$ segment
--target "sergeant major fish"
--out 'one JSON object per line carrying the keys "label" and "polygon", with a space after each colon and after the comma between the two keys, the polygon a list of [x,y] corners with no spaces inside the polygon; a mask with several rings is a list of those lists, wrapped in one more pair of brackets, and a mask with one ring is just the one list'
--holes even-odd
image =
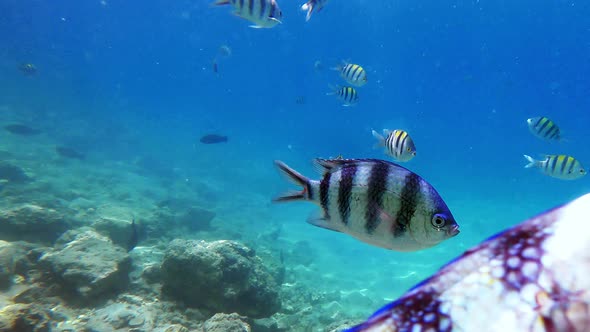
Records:
{"label": "sergeant major fish", "polygon": [[553,121],[548,118],[544,116],[528,118],[527,122],[530,132],[537,137],[548,141],[554,140],[558,141],[561,140],[560,134],[560,128]]}
{"label": "sergeant major fish", "polygon": [[390,131],[384,128],[383,132],[384,136],[381,135],[373,130],[372,135],[378,140],[377,147],[385,147],[385,152],[392,157],[401,162],[405,162],[410,160],[416,156],[416,148],[412,139],[406,131],[402,130],[398,130]]}
{"label": "sergeant major fish", "polygon": [[580,162],[571,156],[561,155],[546,155],[544,160],[536,160],[528,155],[524,155],[525,159],[530,163],[524,166],[527,168],[539,168],[543,174],[560,179],[567,180],[571,180],[579,178],[586,175],[586,171]]}
{"label": "sergeant major fish", "polygon": [[448,207],[433,187],[418,175],[396,164],[376,159],[316,159],[316,164],[323,172],[322,180],[310,180],[280,161],[274,161],[279,169],[293,181],[304,188],[300,191],[289,192],[275,199],[275,203],[302,200],[310,201],[320,206],[320,212],[310,217],[307,221],[316,226],[348,234],[364,242],[377,246],[397,251],[415,251],[431,247],[459,233],[458,226]]}
{"label": "sergeant major fish", "polygon": [[306,20],[307,21],[309,21],[313,12],[317,12],[321,11],[328,0],[310,0],[301,6],[301,10],[306,11],[307,11]]}
{"label": "sergeant major fish", "polygon": [[226,5],[231,4],[234,8],[234,14],[249,21],[255,23],[249,27],[256,28],[271,28],[281,23],[282,13],[276,0],[216,0],[214,4],[217,5]]}
{"label": "sergeant major fish", "polygon": [[590,242],[590,193],[566,205],[550,210],[491,237],[441,268],[437,273],[415,286],[397,300],[385,306],[372,315],[367,321],[345,332],[403,332],[415,331],[464,332],[542,332],[585,332],[590,331]]}
{"label": "sergeant major fish", "polygon": [[327,93],[327,95],[337,95],[340,100],[344,102],[343,106],[351,106],[355,105],[358,101],[359,97],[357,91],[352,87],[345,86],[343,87],[339,87],[331,88],[334,90],[331,92]]}
{"label": "sergeant major fish", "polygon": [[345,63],[332,69],[340,71],[340,76],[348,83],[356,87],[360,87],[366,84],[368,80],[366,72],[364,68],[357,64]]}

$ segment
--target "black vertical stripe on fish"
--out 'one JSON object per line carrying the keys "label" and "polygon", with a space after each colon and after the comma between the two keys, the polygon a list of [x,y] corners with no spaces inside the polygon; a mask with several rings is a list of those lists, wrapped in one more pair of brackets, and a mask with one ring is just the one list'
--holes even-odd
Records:
{"label": "black vertical stripe on fish", "polygon": [[403,135],[403,132],[399,131],[401,132],[394,132],[397,134],[396,137],[394,145],[394,148],[396,152],[396,156],[397,156],[401,155],[400,146],[400,141]]}
{"label": "black vertical stripe on fish", "polygon": [[566,174],[570,174],[574,171],[573,170],[575,163],[575,159],[571,157],[568,157],[568,160],[572,161],[571,162],[570,166],[568,170],[568,173]]}
{"label": "black vertical stripe on fish", "polygon": [[564,174],[565,169],[567,164],[569,160],[569,157],[566,157],[561,165],[560,172],[560,174]]}
{"label": "black vertical stripe on fish", "polygon": [[357,167],[353,165],[349,167],[345,167],[342,169],[340,181],[338,191],[338,207],[340,215],[341,221],[346,225],[348,224],[350,213],[351,196],[353,184],[354,177],[357,171]]}
{"label": "black vertical stripe on fish", "polygon": [[267,0],[264,0],[260,1],[260,18],[263,19],[265,18],[266,12],[266,4]]}
{"label": "black vertical stripe on fish", "polygon": [[238,7],[241,14],[241,12],[244,6],[244,0],[238,0]]}
{"label": "black vertical stripe on fish", "polygon": [[533,127],[536,128],[537,128],[540,123],[543,119],[545,117],[539,117],[539,118]]}
{"label": "black vertical stripe on fish", "polygon": [[331,173],[330,172],[326,172],[323,178],[320,182],[320,191],[319,196],[320,200],[320,204],[324,213],[324,218],[329,219],[330,219],[329,208],[329,190],[331,177]]}
{"label": "black vertical stripe on fish", "polygon": [[253,12],[254,2],[257,0],[247,0],[248,8],[248,12],[250,17],[253,17]]}
{"label": "black vertical stripe on fish", "polygon": [[540,133],[538,134],[542,134],[543,130],[549,125],[551,121],[549,121],[549,119],[544,118],[545,120],[538,132]]}
{"label": "black vertical stripe on fish", "polygon": [[350,77],[350,72],[352,68],[352,65],[351,64],[347,64],[344,68],[344,73],[345,77]]}
{"label": "black vertical stripe on fish", "polygon": [[271,4],[269,16],[270,17],[274,18],[275,17],[276,5],[271,0],[270,6]]}
{"label": "black vertical stripe on fish", "polygon": [[352,75],[352,79],[353,81],[357,81],[359,78],[360,74],[362,70],[362,68],[360,66],[356,66],[353,71]]}
{"label": "black vertical stripe on fish", "polygon": [[367,204],[365,218],[365,229],[368,234],[370,234],[378,227],[379,223],[380,212],[382,211],[383,196],[387,188],[387,180],[389,169],[388,164],[381,162],[374,164],[371,170],[367,186]]}
{"label": "black vertical stripe on fish", "polygon": [[404,153],[406,148],[406,142],[408,139],[409,135],[404,135],[404,139],[403,137],[400,147],[400,155]]}
{"label": "black vertical stripe on fish", "polygon": [[554,156],[556,157],[551,158],[551,163],[552,163],[550,167],[552,173],[556,172],[555,171],[556,163],[557,165],[558,156]]}
{"label": "black vertical stripe on fish", "polygon": [[404,183],[400,197],[400,207],[395,217],[395,223],[392,227],[392,232],[395,238],[401,236],[407,231],[407,227],[415,213],[419,199],[418,195],[420,191],[420,179],[415,173],[410,173],[404,178]]}
{"label": "black vertical stripe on fish", "polygon": [[548,138],[548,139],[552,138],[554,133],[557,129],[556,126],[551,126],[543,136],[544,138]]}
{"label": "black vertical stripe on fish", "polygon": [[546,158],[543,164],[543,168],[547,171],[551,170],[550,169],[550,164],[552,160],[551,158],[547,158],[547,160]]}

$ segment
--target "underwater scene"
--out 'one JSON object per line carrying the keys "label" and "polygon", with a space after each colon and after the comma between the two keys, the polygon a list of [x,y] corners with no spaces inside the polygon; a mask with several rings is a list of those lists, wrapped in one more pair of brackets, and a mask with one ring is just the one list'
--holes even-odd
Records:
{"label": "underwater scene", "polygon": [[317,0],[70,1],[0,0],[0,331],[176,332],[393,331],[590,331],[590,219],[590,176],[590,133],[590,2],[563,1]]}

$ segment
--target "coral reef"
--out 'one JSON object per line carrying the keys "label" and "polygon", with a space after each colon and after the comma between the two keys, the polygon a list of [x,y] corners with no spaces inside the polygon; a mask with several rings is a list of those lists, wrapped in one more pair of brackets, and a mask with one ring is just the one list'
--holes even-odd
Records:
{"label": "coral reef", "polygon": [[259,318],[270,316],[281,308],[278,293],[278,285],[256,255],[253,250],[236,242],[223,240],[208,243],[203,241],[193,241],[177,239],[171,242],[167,249],[162,265],[162,274],[163,292],[173,298],[183,302],[187,306],[201,307],[215,311],[225,311],[236,312],[250,317]]}
{"label": "coral reef", "polygon": [[25,204],[8,209],[0,210],[0,239],[12,241],[19,240],[49,244],[53,243],[60,235],[71,227],[71,223],[61,214],[56,210],[32,204]]}
{"label": "coral reef", "polygon": [[204,332],[251,332],[251,328],[249,324],[244,321],[248,318],[237,315],[236,313],[229,314],[220,313],[216,314],[205,322],[203,328]]}
{"label": "coral reef", "polygon": [[0,331],[13,332],[51,332],[51,327],[49,310],[41,306],[33,304],[12,304],[0,309]]}
{"label": "coral reef", "polygon": [[130,256],[121,248],[114,245],[110,239],[95,232],[88,230],[75,235],[72,240],[42,255],[39,260],[39,264],[54,275],[64,289],[74,293],[77,299],[88,301],[99,299],[106,294],[125,288],[131,266]]}

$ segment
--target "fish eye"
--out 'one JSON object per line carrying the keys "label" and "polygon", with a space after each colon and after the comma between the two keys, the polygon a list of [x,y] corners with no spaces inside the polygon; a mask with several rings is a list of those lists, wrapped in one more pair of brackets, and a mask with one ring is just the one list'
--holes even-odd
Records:
{"label": "fish eye", "polygon": [[579,173],[580,172],[582,174],[586,173],[585,172],[585,170],[584,169],[580,169]]}
{"label": "fish eye", "polygon": [[439,214],[435,214],[432,219],[431,222],[432,226],[433,226],[436,228],[441,228],[445,226],[446,222],[445,218],[441,215]]}

